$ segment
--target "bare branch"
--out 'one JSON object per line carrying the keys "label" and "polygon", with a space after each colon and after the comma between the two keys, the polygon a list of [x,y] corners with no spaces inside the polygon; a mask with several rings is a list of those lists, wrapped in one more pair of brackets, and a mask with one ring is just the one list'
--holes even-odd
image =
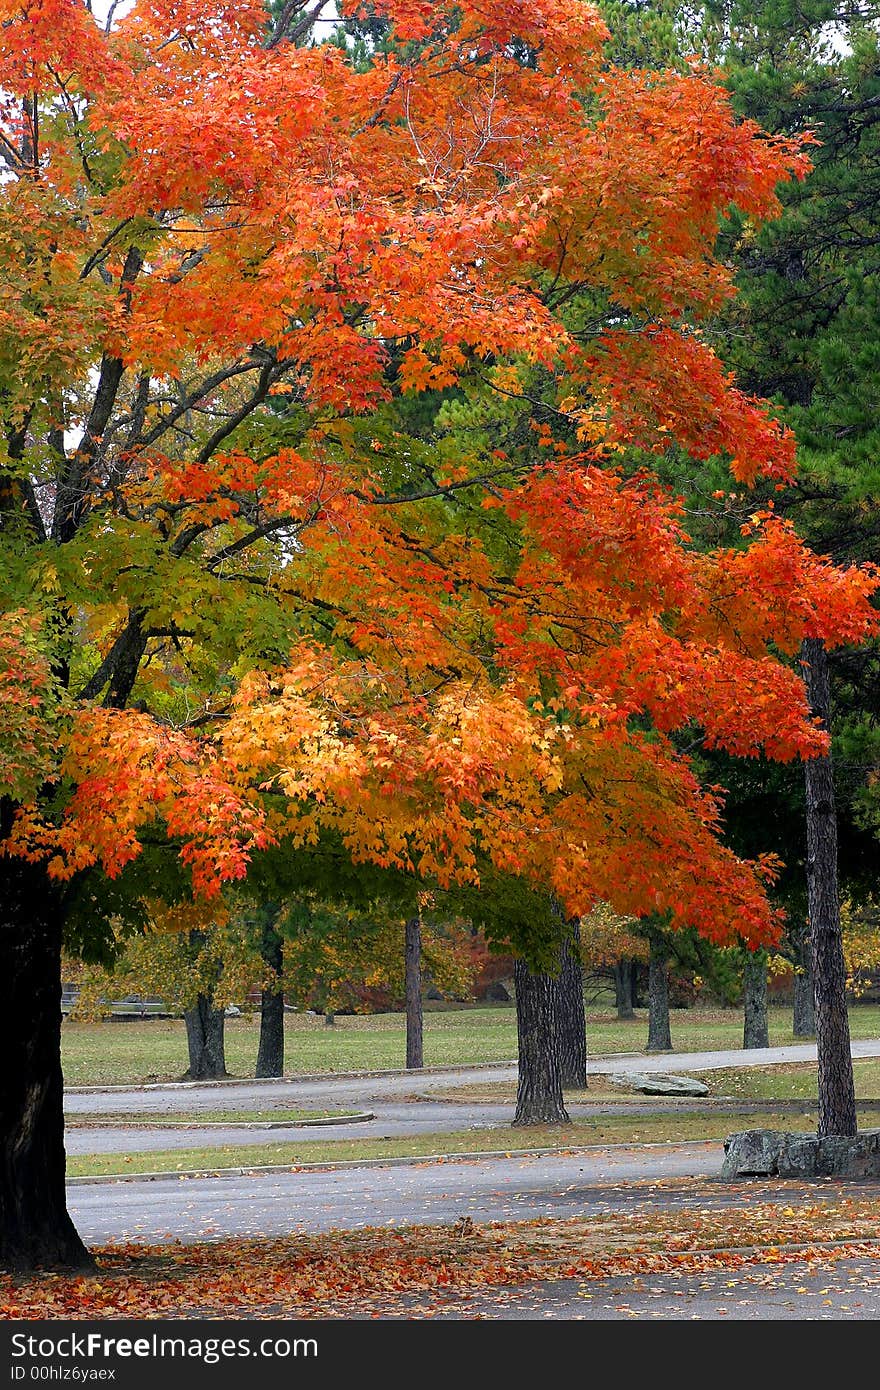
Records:
{"label": "bare branch", "polygon": [[[305,35],[316,21],[329,0],[318,0],[311,12],[306,9],[307,0],[287,0],[265,45],[266,50],[271,50],[284,40],[293,43]],[[293,27],[287,29],[296,15],[301,15]]]}
{"label": "bare branch", "polygon": [[257,386],[251,397],[236,411],[223,424],[208,441],[198,455],[198,463],[203,464],[208,462],[218,447],[267,397],[270,386],[281,377],[286,369],[285,364],[278,364],[273,355],[262,368]]}
{"label": "bare branch", "polygon": [[132,221],[132,217],[127,217],[109,232],[96,250],[88,259],[80,273],[79,280],[85,280],[90,273],[104,256],[111,243],[122,230]]}

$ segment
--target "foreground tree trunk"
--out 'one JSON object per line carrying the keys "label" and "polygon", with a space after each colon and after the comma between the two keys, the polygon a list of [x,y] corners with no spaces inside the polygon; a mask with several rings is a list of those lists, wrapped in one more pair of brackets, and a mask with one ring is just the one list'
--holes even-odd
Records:
{"label": "foreground tree trunk", "polygon": [[744,1017],[743,1048],[748,1049],[769,1047],[767,976],[766,952],[761,951],[747,951],[743,978],[744,988]]}
{"label": "foreground tree trunk", "polygon": [[672,1049],[670,1023],[668,985],[668,960],[661,942],[653,933],[650,940],[649,983],[648,987],[649,1027],[646,1051],[668,1051]]}
{"label": "foreground tree trunk", "polygon": [[[807,838],[807,892],[813,965],[818,1063],[818,1137],[857,1135],[856,1104],[846,994],[846,978],[840,921],[837,872],[837,831],[832,759],[830,754],[805,762]],[[810,708],[830,731],[830,680],[824,643],[819,639],[807,639],[802,645],[801,656]]]}
{"label": "foreground tree trunk", "polygon": [[812,951],[808,928],[804,927],[797,932],[794,942],[796,971],[794,978],[793,1019],[793,1033],[795,1037],[812,1038],[816,1036],[816,1019]]}
{"label": "foreground tree trunk", "polygon": [[61,908],[59,896],[41,868],[3,857],[0,861],[0,927],[3,944],[3,969],[0,973],[0,1027],[3,1063],[0,1075],[0,1267],[13,1270],[93,1268],[93,1262],[66,1209],[63,1092],[61,1061]]}
{"label": "foreground tree trunk", "polygon": [[524,961],[516,959],[514,967],[518,1040],[518,1082],[516,1108],[513,1124],[519,1126],[546,1123],[563,1123],[569,1120],[563,1101],[558,1029],[559,982],[546,974],[533,974]]}
{"label": "foreground tree trunk", "polygon": [[184,1012],[189,1056],[189,1068],[185,1076],[191,1080],[212,1080],[225,1078],[228,1074],[225,1062],[224,1021],[224,1009],[214,1007],[212,998],[205,994],[199,994],[195,1006]]}
{"label": "foreground tree trunk", "polygon": [[405,923],[405,989],[406,1011],[406,1069],[418,1069],[423,1067],[423,1018],[420,921],[417,915]]}
{"label": "foreground tree trunk", "polygon": [[580,955],[580,925],[575,921],[571,928],[571,934],[563,939],[561,950],[561,968],[559,982],[558,1024],[561,1082],[563,1088],[585,1089],[587,1085],[587,1048],[582,966]]}
{"label": "foreground tree trunk", "polygon": [[262,989],[261,995],[261,1016],[259,1042],[255,1073],[256,1078],[283,1076],[284,1062],[284,997],[280,985],[283,960],[283,939],[277,927],[279,904],[267,903],[261,908],[260,919],[261,930],[260,941],[260,953],[265,964],[273,973],[278,985]]}
{"label": "foreground tree trunk", "polygon": [[630,1020],[636,1017],[635,1013],[633,992],[634,978],[633,960],[629,958],[621,958],[615,963],[614,970],[615,1000],[618,1020]]}

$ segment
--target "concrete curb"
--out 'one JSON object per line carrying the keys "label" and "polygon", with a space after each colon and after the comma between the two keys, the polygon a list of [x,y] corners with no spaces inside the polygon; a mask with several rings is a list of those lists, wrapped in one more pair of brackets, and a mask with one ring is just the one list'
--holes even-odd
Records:
{"label": "concrete curb", "polygon": [[318,1117],[298,1120],[260,1121],[224,1121],[196,1120],[178,1121],[142,1120],[138,1118],[139,1112],[133,1112],[130,1119],[107,1121],[102,1119],[99,1112],[87,1113],[89,1124],[76,1124],[75,1120],[83,1116],[73,1116],[74,1123],[70,1124],[71,1116],[66,1116],[66,1128],[77,1129],[163,1130],[184,1131],[207,1129],[256,1130],[285,1130],[297,1128],[342,1125],[373,1121],[376,1117],[373,1111],[364,1111],[342,1116]]}
{"label": "concrete curb", "polygon": [[[630,1143],[552,1147],[531,1149],[487,1151],[411,1156],[393,1156],[368,1159],[329,1161],[311,1163],[253,1166],[157,1172],[73,1176],[66,1179],[68,1186],[123,1182],[148,1182],[164,1180],[205,1179],[228,1177],[259,1176],[267,1174],[292,1174],[304,1171],[325,1171],[404,1166],[433,1163],[440,1164],[456,1161],[478,1161],[495,1158],[527,1158],[545,1155],[576,1154],[626,1149],[660,1149],[680,1145],[682,1141],[673,1140],[636,1144]],[[724,1140],[683,1141],[690,1147],[716,1148],[723,1154]]]}

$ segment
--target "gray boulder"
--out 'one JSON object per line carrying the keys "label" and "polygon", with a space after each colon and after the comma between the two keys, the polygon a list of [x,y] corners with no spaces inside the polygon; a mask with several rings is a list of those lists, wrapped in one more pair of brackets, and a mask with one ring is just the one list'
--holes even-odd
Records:
{"label": "gray boulder", "polygon": [[833,1136],[822,1138],[808,1134],[767,1130],[751,1130],[731,1134],[725,1141],[721,1177],[730,1180],[751,1176],[793,1178],[839,1177],[854,1179],[880,1179],[880,1130],[870,1130],[853,1137]]}
{"label": "gray boulder", "polygon": [[709,1094],[709,1087],[699,1080],[688,1076],[659,1073],[633,1073],[615,1073],[608,1078],[612,1083],[649,1095],[677,1095],[701,1097]]}

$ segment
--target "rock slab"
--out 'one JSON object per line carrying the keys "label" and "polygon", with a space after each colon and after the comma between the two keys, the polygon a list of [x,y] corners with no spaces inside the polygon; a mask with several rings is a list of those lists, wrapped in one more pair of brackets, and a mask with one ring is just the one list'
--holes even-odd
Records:
{"label": "rock slab", "polygon": [[804,1178],[827,1177],[880,1180],[880,1129],[865,1131],[856,1136],[831,1136],[823,1138],[808,1134],[769,1130],[751,1130],[731,1134],[725,1141],[721,1177],[730,1180],[752,1176],[759,1177]]}
{"label": "rock slab", "polygon": [[649,1095],[680,1095],[701,1097],[709,1094],[709,1087],[699,1080],[686,1076],[661,1073],[620,1073],[609,1076],[610,1082]]}

